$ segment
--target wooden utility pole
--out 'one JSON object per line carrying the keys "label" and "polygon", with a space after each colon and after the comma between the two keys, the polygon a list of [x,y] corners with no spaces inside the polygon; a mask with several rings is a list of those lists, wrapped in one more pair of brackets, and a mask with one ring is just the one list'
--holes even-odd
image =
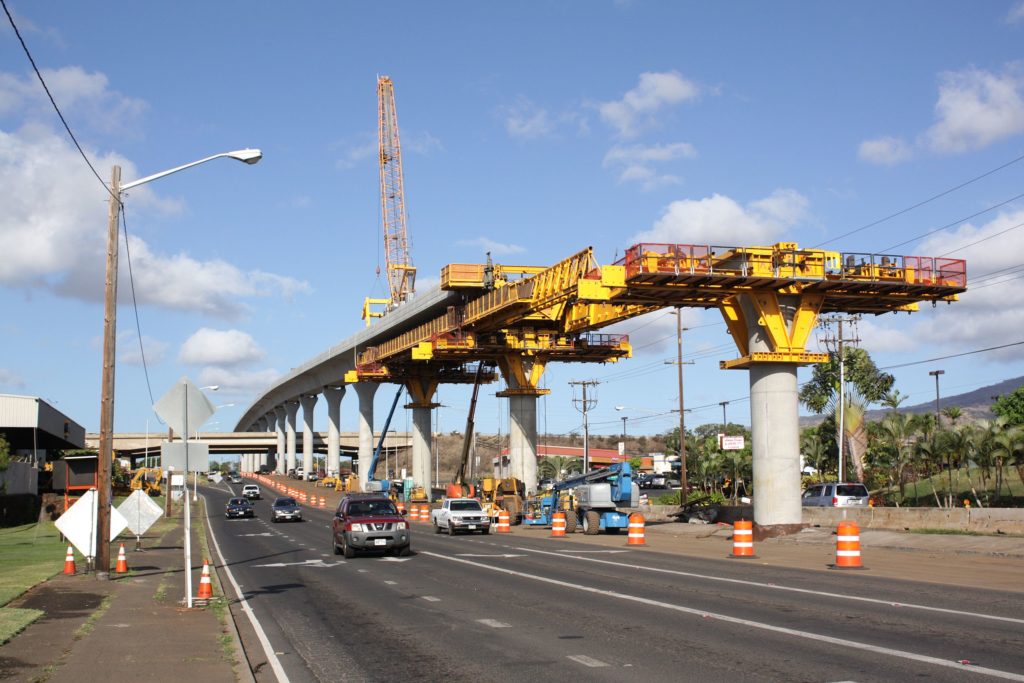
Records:
{"label": "wooden utility pole", "polygon": [[120,212],[120,184],[121,168],[115,164],[112,168],[109,207],[104,312],[103,365],[102,372],[100,434],[97,474],[98,498],[95,568],[97,579],[108,579],[110,568],[110,526],[112,490],[111,476],[113,453],[112,443],[113,433],[116,343],[116,307],[117,293],[119,216]]}
{"label": "wooden utility pole", "polygon": [[683,362],[682,357],[682,333],[684,329],[681,323],[681,309],[677,308],[675,312],[677,320],[677,358],[676,362],[666,361],[666,364],[673,364],[677,366],[678,391],[679,433],[680,481],[680,506],[685,505],[688,492],[688,476],[686,459],[685,428],[685,410],[684,391],[683,368],[684,364],[693,364],[693,361]]}

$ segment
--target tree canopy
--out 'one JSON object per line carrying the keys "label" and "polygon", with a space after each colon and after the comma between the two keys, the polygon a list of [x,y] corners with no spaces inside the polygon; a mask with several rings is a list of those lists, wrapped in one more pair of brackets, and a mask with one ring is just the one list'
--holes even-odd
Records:
{"label": "tree canopy", "polygon": [[[880,371],[866,350],[858,348],[848,348],[844,350],[845,359],[845,382],[868,404],[883,401],[890,392],[894,381],[893,375]],[[840,375],[838,354],[831,354],[829,362],[815,365],[812,379],[803,386],[800,392],[800,401],[809,409],[819,414],[825,412],[833,403],[839,391]]]}
{"label": "tree canopy", "polygon": [[1017,425],[1024,424],[1024,386],[1016,388],[1012,393],[998,397],[992,406],[992,410],[996,415],[1007,418],[1007,425]]}

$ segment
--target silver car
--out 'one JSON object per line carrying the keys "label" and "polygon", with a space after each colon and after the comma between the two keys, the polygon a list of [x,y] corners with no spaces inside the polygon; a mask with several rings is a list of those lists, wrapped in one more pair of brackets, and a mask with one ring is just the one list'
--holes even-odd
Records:
{"label": "silver car", "polygon": [[815,507],[867,507],[869,503],[869,493],[865,485],[860,483],[838,482],[809,485],[802,495],[802,506]]}

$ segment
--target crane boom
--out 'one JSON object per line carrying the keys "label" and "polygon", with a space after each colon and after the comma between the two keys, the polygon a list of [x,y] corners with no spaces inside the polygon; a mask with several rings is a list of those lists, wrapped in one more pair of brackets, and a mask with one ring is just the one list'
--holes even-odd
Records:
{"label": "crane boom", "polygon": [[388,305],[389,309],[403,303],[414,293],[416,270],[412,263],[408,246],[400,141],[393,83],[389,76],[379,76],[378,81],[380,193],[386,264],[391,300]]}

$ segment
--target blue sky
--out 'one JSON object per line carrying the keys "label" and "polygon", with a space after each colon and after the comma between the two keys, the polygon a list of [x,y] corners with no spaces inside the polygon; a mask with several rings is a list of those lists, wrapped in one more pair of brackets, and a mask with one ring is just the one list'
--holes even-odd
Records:
{"label": "blue sky", "polygon": [[[382,294],[376,139],[376,78],[393,77],[402,136],[409,233],[422,291],[448,262],[481,262],[489,249],[497,262],[549,265],[591,244],[600,263],[610,263],[637,240],[750,245],[789,241],[828,248],[966,258],[973,288],[956,304],[863,320],[858,335],[880,365],[887,367],[1024,340],[1024,301],[1019,295],[1024,238],[1024,160],[852,236],[840,237],[1007,164],[1024,154],[1024,2],[724,3],[655,2],[447,3],[138,3],[107,9],[86,3],[5,1],[65,117],[104,182],[119,163],[125,182],[216,153],[257,146],[265,157],[256,167],[221,159],[133,190],[125,203],[140,323],[154,399],[181,376],[221,387],[210,429],[228,430],[263,385],[358,330],[362,298]],[[99,424],[106,194],[65,133],[4,16],[0,44],[0,392],[42,396],[94,432]],[[613,366],[551,365],[544,380],[552,392],[539,406],[539,430],[564,433],[581,425],[569,381],[600,380],[591,422],[594,432],[615,432],[656,433],[671,428],[677,403],[674,317],[661,311],[614,328],[631,335],[636,357]],[[719,401],[729,400],[728,420],[749,424],[747,373],[718,370],[718,361],[737,356],[717,311],[685,311],[687,425],[721,420]],[[959,393],[1024,374],[1024,345],[896,370],[897,388],[917,404],[935,396],[929,369],[944,368],[943,394]],[[122,256],[116,431],[159,430],[142,366],[126,264]],[[441,387],[441,430],[462,430],[469,398],[466,388]],[[507,431],[507,408],[485,388],[477,425],[484,432]],[[356,401],[350,392],[342,406],[343,430],[355,429]],[[327,428],[323,400],[317,407],[318,428]],[[378,392],[381,414],[393,392]]]}

